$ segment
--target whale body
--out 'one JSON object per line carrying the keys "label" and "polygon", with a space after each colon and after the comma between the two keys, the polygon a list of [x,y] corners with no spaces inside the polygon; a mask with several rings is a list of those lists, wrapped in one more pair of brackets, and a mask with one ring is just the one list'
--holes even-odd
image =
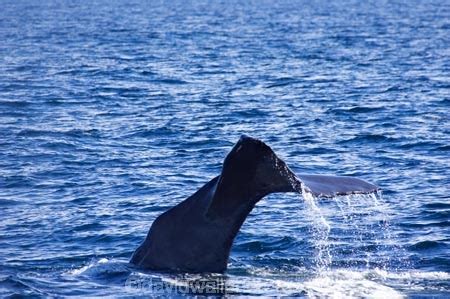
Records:
{"label": "whale body", "polygon": [[220,175],[212,179],[187,199],[157,217],[151,226],[146,238],[133,254],[130,262],[139,267],[160,271],[193,272],[222,272],[226,270],[230,252],[233,241],[244,221],[255,205],[259,201],[268,194],[279,192],[309,192],[318,197],[330,197],[341,195],[376,192],[378,187],[360,179],[349,177],[342,177],[304,174],[296,176],[289,168],[284,161],[279,158],[270,147],[261,141],[244,135],[239,140],[224,160],[222,171]]}

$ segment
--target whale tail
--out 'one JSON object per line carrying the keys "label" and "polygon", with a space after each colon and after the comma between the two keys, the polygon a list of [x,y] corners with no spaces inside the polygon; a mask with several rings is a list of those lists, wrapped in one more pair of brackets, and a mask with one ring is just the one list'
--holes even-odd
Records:
{"label": "whale tail", "polygon": [[360,179],[349,177],[302,174],[296,176],[283,160],[278,157],[268,145],[257,139],[243,135],[227,156],[224,162],[222,172],[218,179],[212,202],[208,210],[208,214],[220,214],[227,215],[236,210],[243,204],[251,209],[255,203],[265,196],[271,193],[288,192],[311,192],[315,197],[330,198],[341,195],[373,193],[377,191],[378,187]]}
{"label": "whale tail", "polygon": [[157,217],[150,229],[145,240],[134,253],[130,262],[141,267],[157,270],[166,270],[188,272],[223,272],[227,267],[228,259],[233,241],[244,221],[257,202],[270,193],[281,192],[309,192],[318,197],[330,197],[358,193],[368,193],[376,191],[378,187],[359,179],[348,177],[339,177],[303,174],[297,176],[289,168],[284,161],[277,156],[270,147],[261,141],[247,136],[242,136],[225,159],[221,174],[211,180],[188,198]]}
{"label": "whale tail", "polygon": [[259,200],[270,193],[287,192],[301,192],[301,183],[296,177],[283,160],[277,157],[271,148],[263,142],[257,139],[244,135],[243,134],[239,140],[227,156],[224,161],[221,174],[218,178],[212,201],[208,209],[208,215],[224,216],[235,212],[243,207],[243,210],[251,209]]}
{"label": "whale tail", "polygon": [[339,176],[319,175],[301,174],[297,176],[306,188],[303,188],[307,191],[313,194],[315,197],[330,198],[337,196],[355,194],[364,194],[375,193],[380,189],[376,186],[361,179],[350,177]]}

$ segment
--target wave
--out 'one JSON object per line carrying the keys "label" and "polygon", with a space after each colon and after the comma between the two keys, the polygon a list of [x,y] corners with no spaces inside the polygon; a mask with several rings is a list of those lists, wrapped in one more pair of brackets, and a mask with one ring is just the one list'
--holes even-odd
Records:
{"label": "wave", "polygon": [[418,251],[423,250],[434,250],[442,248],[447,246],[446,245],[445,242],[436,241],[432,241],[426,240],[428,241],[424,241],[418,242],[410,246],[409,247],[410,250]]}
{"label": "wave", "polygon": [[329,111],[336,114],[347,113],[353,113],[358,114],[371,113],[380,111],[385,110],[385,107],[375,107],[359,106],[355,106],[357,107],[345,108],[338,108],[332,109]]}
{"label": "wave", "polygon": [[87,276],[95,278],[96,277],[100,277],[111,278],[120,275],[129,274],[130,270],[128,267],[128,263],[122,261],[112,260],[105,258],[98,259],[94,259],[82,267],[69,270],[63,273],[63,275],[70,276]]}
{"label": "wave", "polygon": [[362,134],[351,138],[343,140],[339,142],[340,144],[347,143],[363,143],[368,142],[372,143],[387,142],[397,142],[399,139],[393,137],[389,137],[381,134]]}
{"label": "wave", "polygon": [[51,130],[31,129],[23,129],[17,133],[17,136],[24,137],[31,137],[50,136],[74,137],[78,138],[93,137],[100,137],[100,131],[96,129],[89,129],[85,130],[81,129],[60,130]]}

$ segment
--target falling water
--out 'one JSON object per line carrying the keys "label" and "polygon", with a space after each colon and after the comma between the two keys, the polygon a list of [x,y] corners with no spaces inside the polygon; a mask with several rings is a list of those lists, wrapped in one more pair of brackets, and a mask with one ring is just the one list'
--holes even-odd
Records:
{"label": "falling water", "polygon": [[386,270],[389,266],[391,257],[387,254],[385,249],[393,244],[389,226],[389,210],[382,198],[381,193],[346,195],[348,196],[338,196],[332,199],[322,200],[316,197],[306,188],[302,186],[302,195],[305,202],[306,216],[310,222],[310,232],[312,236],[312,243],[315,252],[314,261],[315,270],[318,275],[325,275],[332,267],[343,268],[374,268]]}
{"label": "falling water", "polygon": [[328,240],[331,228],[331,227],[325,216],[323,214],[320,208],[316,197],[310,192],[305,187],[302,183],[302,194],[305,201],[305,205],[307,209],[307,214],[311,223],[310,230],[313,236],[313,245],[315,249],[315,255],[314,260],[316,268],[317,273],[323,273],[328,270],[330,266],[332,261],[332,257],[329,248],[329,244]]}

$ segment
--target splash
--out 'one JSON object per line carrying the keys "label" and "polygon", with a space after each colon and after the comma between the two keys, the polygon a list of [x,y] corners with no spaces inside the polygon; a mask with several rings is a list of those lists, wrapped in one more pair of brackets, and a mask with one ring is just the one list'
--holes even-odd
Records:
{"label": "splash", "polygon": [[317,273],[322,273],[327,270],[330,266],[332,261],[332,257],[330,252],[328,240],[331,228],[330,224],[324,216],[319,206],[317,198],[302,184],[302,193],[305,203],[307,210],[307,215],[309,218],[311,224],[310,228],[313,238],[313,245],[315,249],[315,256],[314,260],[316,268]]}
{"label": "splash", "polygon": [[321,277],[317,277],[305,282],[304,286],[307,292],[309,298],[388,298],[405,298],[401,293],[394,289],[367,278],[367,274],[363,272],[359,272],[344,270],[336,270],[338,271],[329,272]]}
{"label": "splash", "polygon": [[93,268],[99,265],[106,264],[110,261],[106,258],[102,258],[99,260],[93,260],[86,265],[85,265],[80,268],[76,268],[68,271],[67,274],[71,275],[76,276],[83,274]]}
{"label": "splash", "polygon": [[390,209],[383,200],[381,192],[366,194],[355,194],[343,196],[337,196],[332,199],[322,200],[316,197],[302,183],[302,196],[304,200],[306,209],[305,214],[310,223],[310,231],[315,252],[314,265],[317,274],[321,275],[330,270],[331,266],[336,266],[340,268],[376,268],[386,270],[391,266],[392,251],[401,249],[392,239],[389,223]]}
{"label": "splash", "polygon": [[120,260],[104,258],[94,258],[85,265],[81,267],[71,269],[63,273],[64,276],[73,277],[83,276],[88,277],[107,277],[115,275],[118,276],[122,275],[126,275],[129,271],[128,266],[128,262],[124,260]]}

